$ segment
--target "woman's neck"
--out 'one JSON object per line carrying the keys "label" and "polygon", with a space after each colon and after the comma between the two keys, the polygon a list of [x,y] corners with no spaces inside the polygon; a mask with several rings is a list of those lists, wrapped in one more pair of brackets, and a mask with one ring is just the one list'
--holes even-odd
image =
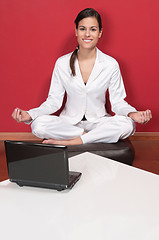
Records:
{"label": "woman's neck", "polygon": [[79,49],[78,54],[78,60],[84,60],[89,59],[96,58],[96,48],[92,48],[94,49]]}

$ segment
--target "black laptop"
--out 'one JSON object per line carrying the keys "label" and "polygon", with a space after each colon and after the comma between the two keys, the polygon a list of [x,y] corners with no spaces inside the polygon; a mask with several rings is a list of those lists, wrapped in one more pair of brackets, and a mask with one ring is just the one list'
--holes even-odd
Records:
{"label": "black laptop", "polygon": [[39,143],[34,143],[18,141],[13,141],[5,140],[5,146],[7,162],[8,170],[9,180],[16,183],[20,186],[28,186],[39,187],[44,188],[55,189],[59,191],[69,188],[71,189],[81,176],[81,172],[75,172],[69,171],[67,151],[67,147],[58,145],[50,145]]}

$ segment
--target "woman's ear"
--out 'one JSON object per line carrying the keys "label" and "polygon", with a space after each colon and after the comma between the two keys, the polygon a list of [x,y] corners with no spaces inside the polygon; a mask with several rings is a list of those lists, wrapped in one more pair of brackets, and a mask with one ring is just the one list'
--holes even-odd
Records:
{"label": "woman's ear", "polygon": [[102,28],[99,33],[99,38],[101,38],[102,37],[103,29],[104,28]]}

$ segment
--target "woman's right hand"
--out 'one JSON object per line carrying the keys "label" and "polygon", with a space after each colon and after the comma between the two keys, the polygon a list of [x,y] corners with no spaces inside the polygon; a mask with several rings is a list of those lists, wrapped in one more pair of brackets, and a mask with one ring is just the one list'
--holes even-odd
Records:
{"label": "woman's right hand", "polygon": [[31,116],[25,111],[18,108],[14,109],[14,110],[12,114],[13,119],[14,119],[18,122],[27,122],[32,120]]}

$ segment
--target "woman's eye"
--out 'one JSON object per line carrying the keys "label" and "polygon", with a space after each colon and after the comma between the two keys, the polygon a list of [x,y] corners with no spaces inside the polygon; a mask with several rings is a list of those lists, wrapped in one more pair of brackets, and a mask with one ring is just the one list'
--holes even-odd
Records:
{"label": "woman's eye", "polygon": [[86,30],[84,28],[80,28],[81,31]]}
{"label": "woman's eye", "polygon": [[92,29],[92,31],[96,31],[96,29]]}

